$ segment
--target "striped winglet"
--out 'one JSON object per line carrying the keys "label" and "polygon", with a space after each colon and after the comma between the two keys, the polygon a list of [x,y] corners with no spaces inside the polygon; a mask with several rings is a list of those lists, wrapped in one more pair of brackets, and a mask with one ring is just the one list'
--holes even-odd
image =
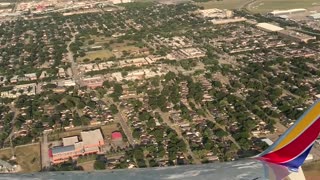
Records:
{"label": "striped winglet", "polygon": [[320,132],[320,100],[319,100],[310,108],[296,121],[294,125],[289,128],[275,143],[257,157],[260,161],[261,160],[281,165],[285,166],[291,169],[298,169],[302,165],[309,153],[315,140],[317,139]]}

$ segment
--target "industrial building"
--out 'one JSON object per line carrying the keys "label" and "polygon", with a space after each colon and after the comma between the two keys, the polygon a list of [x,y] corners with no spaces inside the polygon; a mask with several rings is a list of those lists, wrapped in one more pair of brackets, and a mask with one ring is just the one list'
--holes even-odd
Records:
{"label": "industrial building", "polygon": [[274,16],[288,15],[293,14],[306,12],[308,10],[301,8],[300,9],[296,9],[282,10],[275,10],[269,13],[270,14]]}
{"label": "industrial building", "polygon": [[233,17],[233,12],[229,10],[224,10],[213,8],[214,9],[210,9],[200,10],[195,13],[201,14],[200,15],[201,17],[218,18],[229,18]]}
{"label": "industrial building", "polygon": [[270,32],[275,32],[279,31],[284,30],[284,29],[278,26],[272,24],[266,23],[259,23],[255,26],[258,28],[265,31]]}
{"label": "industrial building", "polygon": [[212,23],[216,25],[226,24],[231,23],[243,22],[247,20],[247,19],[243,17],[239,17],[239,18],[223,19],[217,19],[211,20]]}
{"label": "industrial building", "polygon": [[302,42],[306,43],[311,40],[316,40],[316,37],[314,36],[310,36],[306,34],[298,32],[291,30],[283,30],[276,32],[282,37],[287,38],[293,41]]}
{"label": "industrial building", "polygon": [[320,20],[320,13],[315,13],[317,14],[312,14],[307,17],[313,20]]}
{"label": "industrial building", "polygon": [[100,129],[96,129],[94,130],[81,132],[80,136],[82,141],[79,141],[78,136],[74,136],[65,138],[63,138],[63,146],[58,146],[54,147],[49,150],[49,155],[52,163],[55,164],[61,163],[70,159],[76,159],[80,156],[86,155],[89,154],[96,154],[101,152],[101,148],[105,143],[102,135]]}
{"label": "industrial building", "polygon": [[109,0],[114,4],[128,3],[133,2],[133,0]]}

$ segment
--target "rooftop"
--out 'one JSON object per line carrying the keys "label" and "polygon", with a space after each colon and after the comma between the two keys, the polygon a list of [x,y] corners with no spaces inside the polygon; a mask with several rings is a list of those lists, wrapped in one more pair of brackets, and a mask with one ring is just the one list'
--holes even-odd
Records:
{"label": "rooftop", "polygon": [[121,139],[122,138],[122,134],[119,132],[113,132],[112,135],[112,139],[114,140]]}
{"label": "rooftop", "polygon": [[272,24],[266,23],[259,23],[255,26],[271,31],[279,31],[284,29],[280,27]]}
{"label": "rooftop", "polygon": [[87,131],[81,132],[81,136],[82,140],[84,146],[89,145],[96,144],[100,144],[100,142],[104,140],[101,133],[100,129],[95,129],[97,130]]}
{"label": "rooftop", "polygon": [[71,137],[63,138],[63,145],[66,146],[73,145],[78,142],[78,137],[77,136],[73,136]]}
{"label": "rooftop", "polygon": [[70,145],[68,146],[61,146],[53,147],[52,150],[52,154],[55,154],[68,152],[73,151],[75,150],[75,146],[74,145]]}

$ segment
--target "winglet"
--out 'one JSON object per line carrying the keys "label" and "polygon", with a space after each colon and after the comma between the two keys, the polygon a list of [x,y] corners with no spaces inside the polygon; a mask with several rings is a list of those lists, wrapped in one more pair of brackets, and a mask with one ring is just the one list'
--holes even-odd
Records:
{"label": "winglet", "polygon": [[273,163],[280,165],[285,166],[292,170],[297,169],[302,165],[309,153],[312,147],[320,132],[320,100],[318,100],[294,123],[277,141],[266,150],[259,155],[258,155],[257,159]]}

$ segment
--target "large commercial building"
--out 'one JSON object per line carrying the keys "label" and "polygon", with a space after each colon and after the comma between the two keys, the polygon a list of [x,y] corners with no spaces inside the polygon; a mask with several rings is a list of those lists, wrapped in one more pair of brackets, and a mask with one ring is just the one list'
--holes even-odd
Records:
{"label": "large commercial building", "polygon": [[280,27],[272,24],[266,23],[259,23],[256,25],[259,29],[269,32],[275,32],[283,30],[284,29]]}
{"label": "large commercial building", "polygon": [[300,9],[296,9],[282,10],[275,10],[271,12],[270,13],[270,14],[275,16],[288,15],[293,14],[306,12],[308,10],[301,8]]}
{"label": "large commercial building", "polygon": [[59,146],[51,148],[49,152],[49,155],[52,163],[55,164],[61,163],[70,159],[76,159],[80,156],[83,155],[100,153],[101,152],[101,148],[105,143],[102,135],[100,129],[95,129],[97,130],[87,131],[81,132],[80,136],[82,141],[79,141],[78,136],[69,137],[67,138],[63,138],[63,146]]}
{"label": "large commercial building", "polygon": [[109,0],[114,4],[127,3],[133,2],[133,0]]}
{"label": "large commercial building", "polygon": [[214,9],[210,9],[200,10],[195,13],[197,13],[201,15],[201,17],[218,18],[229,18],[233,17],[233,11],[229,10],[224,10],[213,8]]}

